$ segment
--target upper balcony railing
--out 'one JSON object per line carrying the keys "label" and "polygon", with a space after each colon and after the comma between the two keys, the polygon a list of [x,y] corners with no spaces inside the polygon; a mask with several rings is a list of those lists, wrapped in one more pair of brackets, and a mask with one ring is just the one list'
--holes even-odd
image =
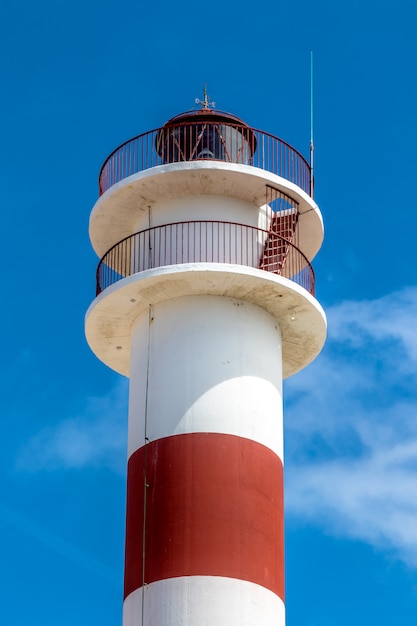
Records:
{"label": "upper balcony railing", "polygon": [[129,176],[156,166],[169,163],[199,160],[216,160],[231,163],[251,165],[265,170],[291,181],[303,189],[307,194],[312,195],[311,182],[311,169],[305,158],[296,150],[284,141],[270,134],[235,123],[198,121],[178,123],[172,126],[165,126],[140,135],[124,143],[113,151],[103,165],[99,177],[99,191],[101,195],[113,185]]}
{"label": "upper balcony railing", "polygon": [[96,290],[97,296],[106,288],[124,278],[150,269],[165,266],[192,263],[219,263],[239,265],[263,270],[288,278],[307,290],[311,295],[315,294],[315,281],[313,269],[304,254],[288,240],[273,232],[238,223],[215,221],[188,221],[168,224],[147,229],[127,237],[112,247],[103,257],[98,265]]}

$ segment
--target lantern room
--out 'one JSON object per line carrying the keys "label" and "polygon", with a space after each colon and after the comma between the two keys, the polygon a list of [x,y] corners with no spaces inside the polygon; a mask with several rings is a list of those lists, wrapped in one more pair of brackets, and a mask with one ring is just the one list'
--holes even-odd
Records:
{"label": "lantern room", "polygon": [[158,154],[164,164],[169,163],[207,159],[249,165],[253,164],[253,158],[256,148],[256,137],[254,132],[250,127],[237,117],[225,112],[217,111],[204,106],[201,110],[184,113],[171,118],[159,131],[156,137],[155,146]]}

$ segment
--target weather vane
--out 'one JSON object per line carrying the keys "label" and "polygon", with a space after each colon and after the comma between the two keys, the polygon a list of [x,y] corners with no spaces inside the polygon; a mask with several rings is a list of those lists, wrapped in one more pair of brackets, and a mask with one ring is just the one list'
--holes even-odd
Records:
{"label": "weather vane", "polygon": [[199,98],[194,99],[196,104],[201,104],[202,108],[206,108],[206,109],[210,108],[214,108],[217,104],[214,102],[210,102],[210,98],[207,94],[206,82],[205,84],[204,82],[203,96],[204,100],[200,100]]}

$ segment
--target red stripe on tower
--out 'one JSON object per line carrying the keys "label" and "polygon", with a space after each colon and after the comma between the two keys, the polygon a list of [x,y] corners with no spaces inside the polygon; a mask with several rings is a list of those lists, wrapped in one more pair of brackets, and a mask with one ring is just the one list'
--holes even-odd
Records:
{"label": "red stripe on tower", "polygon": [[[254,582],[272,591],[284,600],[283,470],[280,458],[269,449],[251,440],[230,435],[211,433],[191,433],[161,439],[142,447],[130,457],[128,470],[127,521],[125,575],[125,597],[144,584],[169,578],[185,576],[221,576]],[[143,519],[147,524],[143,532]],[[143,490],[146,489],[146,505]]]}

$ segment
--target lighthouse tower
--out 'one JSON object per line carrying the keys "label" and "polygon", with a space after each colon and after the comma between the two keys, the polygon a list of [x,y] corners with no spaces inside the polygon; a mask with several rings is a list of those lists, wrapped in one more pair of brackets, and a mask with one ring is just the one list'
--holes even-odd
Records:
{"label": "lighthouse tower", "polygon": [[90,239],[100,260],[97,271],[97,294],[86,315],[86,337],[93,352],[109,367],[130,379],[129,406],[125,578],[123,626],[285,626],[284,579],[283,446],[282,380],[302,369],[319,354],[326,336],[326,317],[316,298],[312,260],[323,242],[322,216],[312,197],[312,175],[307,161],[285,141],[251,127],[233,115],[215,110],[205,95],[200,109],[176,116],[160,127],[121,144],[105,161],[100,174],[100,196],[90,215]]}

